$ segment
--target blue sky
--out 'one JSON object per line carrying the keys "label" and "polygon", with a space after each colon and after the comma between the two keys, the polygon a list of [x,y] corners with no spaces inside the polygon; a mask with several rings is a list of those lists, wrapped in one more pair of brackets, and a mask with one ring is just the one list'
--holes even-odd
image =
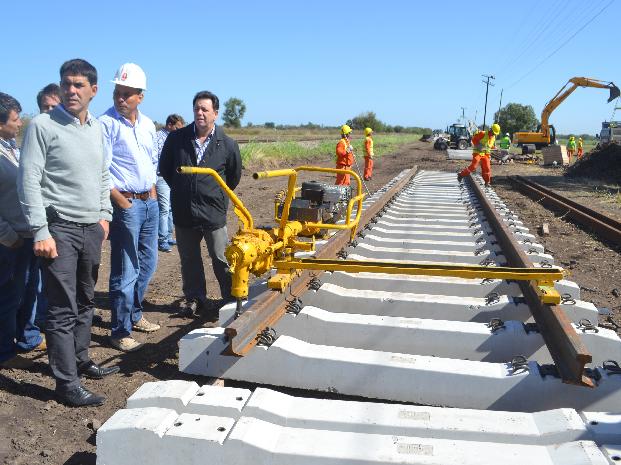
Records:
{"label": "blue sky", "polygon": [[[363,111],[374,111],[383,122],[408,126],[444,127],[457,119],[463,106],[467,115],[481,123],[485,93],[481,74],[496,76],[489,98],[488,116],[498,109],[500,91],[504,88],[503,101],[533,105],[538,118],[545,103],[574,75],[621,83],[621,68],[618,51],[621,4],[618,0],[563,0],[508,2],[471,2],[359,1],[346,2],[244,1],[212,2],[191,0],[177,3],[158,1],[55,2],[35,0],[20,2],[3,2],[3,70],[0,76],[0,90],[16,97],[28,113],[36,112],[35,94],[47,83],[58,81],[58,69],[64,60],[81,56],[97,67],[101,88],[90,108],[98,115],[111,105],[113,73],[122,62],[135,62],[145,69],[149,87],[141,111],[159,122],[174,111],[191,120],[191,99],[196,91],[206,89],[218,94],[222,102],[232,96],[240,98],[248,105],[244,123],[299,124],[309,122],[336,126]],[[578,88],[553,114],[551,119],[560,133],[596,133],[613,112],[614,103],[607,104],[607,90]],[[590,20],[588,25],[555,54],[552,53]]]}

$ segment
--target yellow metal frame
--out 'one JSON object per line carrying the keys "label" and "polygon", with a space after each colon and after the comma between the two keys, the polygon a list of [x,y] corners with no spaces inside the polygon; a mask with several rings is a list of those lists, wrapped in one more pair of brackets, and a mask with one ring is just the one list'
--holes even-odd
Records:
{"label": "yellow metal frame", "polygon": [[536,286],[542,302],[546,304],[557,304],[561,303],[561,297],[554,287],[554,280],[564,279],[565,273],[561,268],[525,268],[503,267],[487,267],[472,265],[450,265],[371,261],[356,261],[321,259],[310,259],[299,259],[274,261],[273,265],[277,270],[275,282],[282,282],[281,276],[286,276],[301,270],[334,271],[353,273],[358,273],[362,272],[407,275],[454,277],[469,279],[482,279],[486,278],[495,279],[533,281]]}
{"label": "yellow metal frame", "polygon": [[[254,228],[253,218],[242,202],[212,168],[181,167],[177,170],[183,174],[203,174],[212,176],[234,204],[241,228],[225,251],[233,276],[232,294],[239,300],[248,296],[249,273],[261,276],[275,266],[276,272],[268,281],[268,288],[284,291],[291,281],[302,270],[361,272],[393,274],[455,277],[471,279],[484,278],[534,281],[543,304],[560,304],[560,296],[554,288],[554,281],[564,277],[564,271],[559,268],[521,268],[409,263],[312,259],[295,259],[294,252],[303,250],[307,251],[314,250],[314,241],[301,242],[296,238],[306,228],[350,230],[352,240],[360,220],[364,196],[361,179],[354,171],[304,166],[293,169],[277,170],[254,173],[254,179],[288,176],[288,188],[281,218],[276,218],[280,226],[270,232]],[[359,193],[348,202],[346,224],[309,223],[289,220],[290,206],[296,192],[297,174],[301,171],[337,173],[348,173],[356,180]],[[356,219],[351,220],[351,212],[357,203]]]}
{"label": "yellow metal frame", "polygon": [[[283,177],[288,176],[288,187],[281,218],[278,218],[277,213],[278,206],[275,206],[275,219],[280,225],[280,230],[283,231],[285,226],[289,220],[290,207],[295,194],[300,189],[296,186],[298,172],[304,171],[309,172],[316,172],[349,174],[355,179],[357,188],[357,195],[349,200],[346,215],[346,220],[344,224],[317,223],[311,222],[301,222],[305,228],[344,230],[350,230],[350,240],[354,239],[362,211],[362,202],[365,196],[362,190],[362,181],[358,174],[351,170],[345,170],[333,168],[326,168],[306,166],[302,166],[292,169],[273,170],[254,173],[253,179],[263,179],[275,177]],[[356,218],[352,221],[351,214],[355,204],[357,204]]]}
{"label": "yellow metal frame", "polygon": [[240,221],[240,230],[254,230],[254,222],[252,216],[242,202],[223,180],[215,170],[208,168],[182,166],[178,168],[178,172],[182,174],[203,174],[212,176],[219,185],[231,200],[234,205],[234,211]]}

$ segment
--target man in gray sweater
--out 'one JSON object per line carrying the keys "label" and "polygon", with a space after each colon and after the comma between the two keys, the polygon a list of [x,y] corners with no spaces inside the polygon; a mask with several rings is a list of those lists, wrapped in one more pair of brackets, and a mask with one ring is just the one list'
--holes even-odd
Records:
{"label": "man in gray sweater", "polygon": [[31,121],[24,138],[18,181],[18,191],[21,205],[34,238],[34,253],[42,259],[45,275],[45,293],[48,299],[47,338],[50,367],[56,380],[56,392],[61,401],[72,406],[101,405],[106,398],[86,390],[80,383],[79,375],[97,379],[119,371],[118,367],[107,368],[96,365],[88,355],[94,304],[94,288],[97,278],[102,243],[106,238],[112,211],[109,196],[110,183],[108,165],[104,152],[101,125],[88,111],[90,102],[97,92],[97,72],[92,65],[80,58],[64,62],[60,69],[61,103],[48,114],[40,114]]}

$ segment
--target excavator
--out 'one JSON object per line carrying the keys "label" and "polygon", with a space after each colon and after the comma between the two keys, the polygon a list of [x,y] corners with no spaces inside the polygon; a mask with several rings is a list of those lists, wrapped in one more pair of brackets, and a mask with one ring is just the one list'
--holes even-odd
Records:
{"label": "excavator", "polygon": [[549,118],[552,112],[578,87],[593,87],[611,90],[608,103],[620,96],[620,89],[612,82],[607,82],[589,78],[581,77],[574,77],[569,80],[545,106],[542,112],[541,119],[541,123],[536,132],[515,132],[513,138],[513,143],[519,146],[527,144],[532,144],[538,149],[555,143],[556,137],[555,127],[549,124]]}

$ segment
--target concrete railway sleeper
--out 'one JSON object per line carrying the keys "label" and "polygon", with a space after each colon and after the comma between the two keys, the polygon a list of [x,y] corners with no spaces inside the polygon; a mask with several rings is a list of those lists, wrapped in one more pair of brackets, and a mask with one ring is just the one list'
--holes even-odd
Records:
{"label": "concrete railway sleeper", "polygon": [[[476,182],[470,186],[458,182],[445,173],[418,173],[394,200],[356,242],[345,250],[349,260],[428,263],[483,264],[502,266],[516,262],[516,257],[525,259],[517,265],[545,268],[553,264],[553,257],[541,252],[541,248],[531,247],[525,251],[522,242],[526,239],[529,246],[536,245],[532,237],[521,237],[506,258],[507,236],[516,231],[524,235],[529,234],[514,212],[510,212],[492,191],[477,192]],[[580,320],[597,321],[598,309],[591,304],[580,300],[577,286],[564,280],[554,284],[563,296],[560,305],[543,307],[555,307],[563,331],[551,328],[545,317],[540,321],[533,317],[532,303],[525,297],[523,285],[514,286],[511,293],[490,292],[484,295],[468,296],[465,283],[457,283],[458,292],[452,292],[453,279],[438,279],[430,285],[430,277],[398,276],[394,281],[380,274],[378,281],[391,284],[391,291],[380,290],[375,287],[376,278],[368,277],[359,280],[354,274],[348,287],[334,283],[334,276],[343,278],[346,273],[323,273],[316,277],[315,287],[304,294],[295,291],[301,302],[295,313],[303,313],[305,304],[335,315],[342,320],[354,314],[390,318],[393,325],[398,322],[407,327],[412,321],[431,320],[445,320],[457,322],[486,323],[495,318],[508,322],[535,323],[550,351],[543,350],[532,352],[542,354],[541,363],[554,362],[558,374],[565,380],[594,386],[595,382],[584,369],[593,359],[575,328]],[[391,216],[403,222],[404,231],[412,227],[411,221],[417,221],[418,232],[424,234],[426,226],[435,226],[438,233],[443,225],[449,227],[445,239],[451,239],[452,228],[459,227],[465,232],[491,231],[501,239],[485,237],[478,250],[451,250],[449,246],[438,252],[429,246],[437,236],[427,236],[428,248],[411,248],[368,245],[369,241],[381,242],[383,232],[375,230],[385,218]],[[222,311],[221,320],[223,325],[231,322],[230,308],[225,307]],[[350,349],[369,350],[363,343],[350,344]],[[432,211],[439,216],[420,219],[420,210],[425,214]],[[277,318],[272,324],[280,335],[287,335],[287,331],[280,331]],[[442,246],[458,245],[459,241],[441,240]],[[339,347],[338,341],[324,341],[320,345]],[[491,252],[484,246],[500,248],[501,242],[503,247],[500,253]],[[617,356],[597,354],[596,360],[600,361]],[[574,350],[574,360],[566,355],[567,350]],[[509,290],[511,283],[504,283],[505,291]],[[286,321],[294,321],[294,316],[287,316]],[[241,360],[233,359],[236,364],[245,364]],[[453,349],[457,354],[460,350],[458,345]],[[388,330],[384,329],[377,329],[378,334]],[[399,209],[398,217],[394,211],[395,207]],[[556,339],[556,343],[550,344],[550,339]],[[302,341],[311,339],[294,337]],[[227,376],[224,372],[216,376]],[[413,349],[405,353],[417,352]],[[303,331],[297,331],[299,337]]]}
{"label": "concrete railway sleeper", "polygon": [[[233,303],[221,308],[219,327],[195,329],[179,341],[179,367],[182,372],[266,385],[374,399],[374,402],[297,397],[262,388],[254,390],[199,385],[188,381],[147,382],[97,433],[98,464],[172,463],[202,464],[205,459],[226,465],[251,461],[264,464],[459,463],[609,464],[621,461],[621,369],[615,360],[621,360],[621,342],[614,332],[597,326],[599,309],[581,299],[579,285],[563,278],[550,284],[562,297],[559,305],[543,305],[536,281],[372,273],[326,272],[305,270],[287,293],[261,292],[266,283],[255,283],[241,309]],[[365,212],[355,242],[328,240],[314,256],[332,259],[339,251],[351,261],[464,266],[483,264],[493,270],[508,266],[546,270],[554,266],[554,260],[490,188],[483,190],[475,178],[459,183],[453,173],[424,171],[403,175],[391,183],[399,191],[396,195],[387,188],[364,202]],[[240,356],[229,355],[236,336],[250,337],[255,323],[277,306],[279,315],[262,328],[269,337]]]}

